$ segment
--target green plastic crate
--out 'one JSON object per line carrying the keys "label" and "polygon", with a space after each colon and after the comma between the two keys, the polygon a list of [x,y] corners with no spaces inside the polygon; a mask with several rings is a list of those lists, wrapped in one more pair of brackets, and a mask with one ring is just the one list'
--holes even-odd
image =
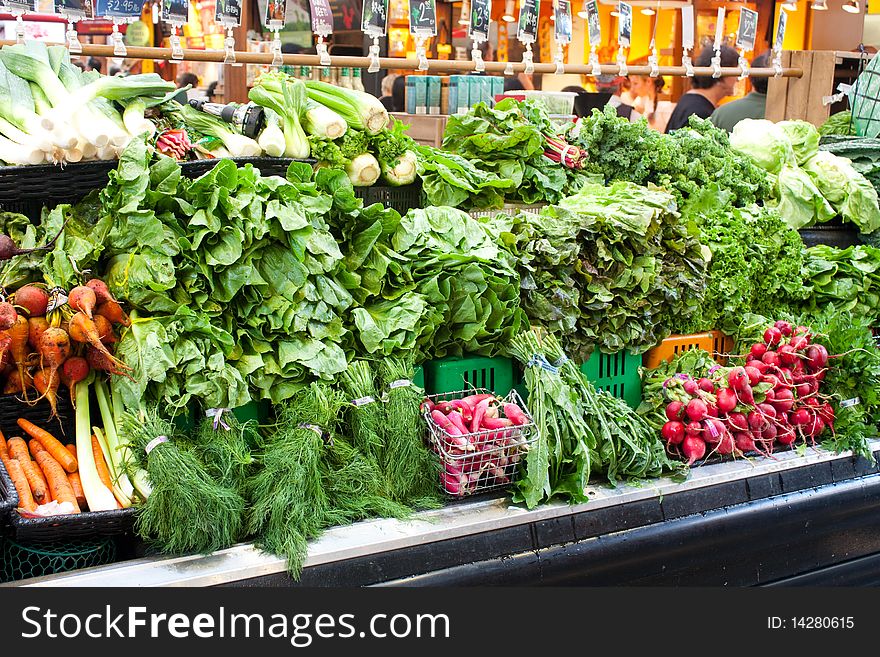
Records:
{"label": "green plastic crate", "polygon": [[271,410],[271,406],[269,400],[253,400],[246,404],[233,409],[232,412],[236,418],[241,424],[252,420],[257,422],[257,424],[265,424],[269,417]]}
{"label": "green plastic crate", "polygon": [[503,357],[466,356],[462,358],[452,357],[426,362],[424,366],[425,387],[427,394],[440,394],[475,388],[484,388],[499,396],[506,396],[515,385],[515,367],[512,359]]}
{"label": "green plastic crate", "polygon": [[639,374],[639,367],[642,362],[642,356],[634,355],[627,351],[622,351],[612,354],[607,354],[595,350],[589,359],[581,366],[581,370],[596,387],[607,391],[615,397],[622,399],[633,409],[641,403],[641,382]]}
{"label": "green plastic crate", "polygon": [[422,366],[415,367],[415,372],[413,380],[414,385],[420,388],[425,388],[425,377],[424,370]]}

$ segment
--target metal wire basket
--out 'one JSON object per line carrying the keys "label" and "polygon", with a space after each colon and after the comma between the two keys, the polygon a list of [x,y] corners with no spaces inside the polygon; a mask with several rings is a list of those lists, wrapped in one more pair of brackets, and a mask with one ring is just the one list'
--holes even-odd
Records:
{"label": "metal wire basket", "polygon": [[[422,406],[431,447],[441,460],[440,488],[448,497],[459,498],[496,489],[502,489],[514,484],[520,472],[519,461],[538,438],[537,427],[521,396],[514,388],[500,400],[517,404],[528,419],[526,424],[496,429],[490,429],[467,433],[462,436],[452,436],[441,428],[433,419],[427,405]],[[493,394],[489,390],[480,388],[430,395],[426,398],[436,405],[476,394]]]}

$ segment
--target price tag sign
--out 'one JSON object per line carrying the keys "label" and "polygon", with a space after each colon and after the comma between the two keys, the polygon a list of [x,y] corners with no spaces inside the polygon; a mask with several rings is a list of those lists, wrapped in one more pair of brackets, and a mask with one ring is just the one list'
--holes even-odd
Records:
{"label": "price tag sign", "polygon": [[618,42],[619,46],[627,47],[631,44],[632,30],[632,6],[624,2],[618,2]]}
{"label": "price tag sign", "polygon": [[1,5],[15,12],[33,12],[35,9],[36,0],[3,0],[0,4]]}
{"label": "price tag sign", "polygon": [[182,25],[188,22],[188,14],[189,4],[188,0],[162,0],[161,9],[161,17],[162,21],[169,23]]}
{"label": "price tag sign", "polygon": [[470,18],[468,32],[468,36],[471,40],[480,42],[488,40],[491,9],[491,0],[472,0],[471,5]]}
{"label": "price tag sign", "polygon": [[681,7],[682,29],[682,48],[685,50],[690,50],[694,48],[694,9],[692,3]]}
{"label": "price tag sign", "polygon": [[597,0],[589,0],[583,5],[587,15],[588,35],[590,47],[598,47],[601,43],[601,26],[599,12],[597,4]]}
{"label": "price tag sign", "polygon": [[758,19],[758,12],[747,8],[742,8],[740,11],[736,46],[744,51],[750,51],[754,50],[756,38]]}
{"label": "price tag sign", "polygon": [[215,7],[215,21],[220,24],[228,28],[233,27],[238,27],[241,22],[241,0],[217,0]]}
{"label": "price tag sign", "polygon": [[773,47],[777,52],[782,52],[787,22],[787,12],[784,8],[780,8],[779,17]]}
{"label": "price tag sign", "polygon": [[538,24],[538,19],[540,4],[540,0],[522,0],[520,10],[517,36],[519,41],[523,43],[534,43],[536,39]]}
{"label": "price tag sign", "polygon": [[312,31],[317,34],[326,36],[333,33],[333,14],[328,0],[310,0]]}
{"label": "price tag sign", "polygon": [[66,17],[70,20],[78,20],[93,17],[93,8],[91,0],[54,0],[54,9],[55,13]]}
{"label": "price tag sign", "polygon": [[388,0],[364,0],[362,12],[362,31],[369,36],[374,37],[385,36],[387,32],[387,18]]}
{"label": "price tag sign", "polygon": [[419,37],[435,37],[437,33],[436,6],[436,0],[410,0],[409,5],[409,30],[412,35]]}
{"label": "price tag sign", "polygon": [[265,26],[273,30],[280,30],[285,25],[286,4],[286,0],[268,0],[266,6],[264,21]]}
{"label": "price tag sign", "polygon": [[143,7],[143,0],[97,0],[97,8],[96,17],[122,18],[127,19],[135,19],[140,17]]}
{"label": "price tag sign", "polygon": [[554,9],[555,23],[555,36],[557,43],[564,44],[570,43],[572,38],[572,23],[571,4],[570,0],[556,0],[556,4]]}

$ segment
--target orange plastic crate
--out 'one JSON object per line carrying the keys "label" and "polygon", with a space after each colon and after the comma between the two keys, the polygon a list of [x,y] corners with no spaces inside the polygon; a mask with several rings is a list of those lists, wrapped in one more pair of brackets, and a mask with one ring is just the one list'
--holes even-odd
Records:
{"label": "orange plastic crate", "polygon": [[732,354],[735,345],[733,338],[726,335],[718,329],[710,332],[713,336],[713,348],[711,353],[717,362],[722,365],[727,365],[728,361],[726,354]]}
{"label": "orange plastic crate", "polygon": [[664,361],[670,361],[678,354],[691,349],[701,349],[714,354],[715,337],[714,332],[683,335],[672,335],[665,339],[658,345],[647,351],[643,357],[643,366],[650,369],[658,367]]}

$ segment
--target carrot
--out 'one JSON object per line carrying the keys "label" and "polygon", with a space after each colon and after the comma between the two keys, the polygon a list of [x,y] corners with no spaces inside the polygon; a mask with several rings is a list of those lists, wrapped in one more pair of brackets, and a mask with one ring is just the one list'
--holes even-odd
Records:
{"label": "carrot", "polygon": [[8,452],[6,441],[4,434],[0,430],[0,459],[4,462],[10,458]]}
{"label": "carrot", "polygon": [[[36,454],[36,460],[43,472],[49,485],[49,488],[55,500],[60,503],[69,502],[73,505],[75,511],[80,512],[80,508],[66,473],[60,464],[50,454],[47,449]],[[65,453],[70,454],[68,453],[65,448]]]}
{"label": "carrot", "polygon": [[[28,348],[29,330],[28,321],[23,315],[19,315],[15,323],[8,331],[10,342],[9,348],[18,371],[20,381],[24,383],[28,380],[25,370],[25,366],[29,352]],[[27,385],[23,385],[23,394],[26,401],[28,400],[27,389]]]}
{"label": "carrot", "polygon": [[[68,477],[80,508],[85,508],[87,504],[79,472],[69,473]],[[68,444],[64,447],[73,455],[76,456],[76,447],[72,444]]]}
{"label": "carrot", "polygon": [[29,421],[23,418],[19,418],[17,422],[20,428],[33,438],[37,439],[42,445],[63,467],[68,472],[77,472],[77,461],[76,457],[71,455],[59,441],[47,431],[35,425]]}
{"label": "carrot", "polygon": [[95,292],[92,288],[85,286],[77,286],[69,290],[67,304],[75,311],[84,313],[90,320],[93,316],[93,312],[97,304],[97,297]]}
{"label": "carrot", "polygon": [[29,329],[29,335],[28,344],[34,349],[38,349],[40,344],[40,339],[42,335],[50,326],[49,322],[45,316],[33,316],[28,319]]}
{"label": "carrot", "polygon": [[19,502],[19,508],[32,512],[36,510],[38,506],[33,497],[30,486],[20,462],[14,459],[6,459],[4,464],[18,494]]}
{"label": "carrot", "polygon": [[33,382],[31,377],[27,370],[22,371],[25,377],[23,386],[20,372],[15,370],[9,374],[2,392],[4,395],[21,393],[26,388],[33,388]]}
{"label": "carrot", "polygon": [[39,504],[43,504],[51,501],[50,492],[47,482],[43,474],[30,458],[27,446],[22,438],[10,438],[7,442],[10,458],[19,462],[27,480],[33,495],[34,500]]}
{"label": "carrot", "polygon": [[91,438],[91,442],[94,459],[98,473],[100,479],[108,489],[112,491],[113,489],[112,479],[106,462],[105,457],[97,437],[93,434]]}
{"label": "carrot", "polygon": [[122,309],[118,302],[114,300],[110,300],[100,304],[96,310],[94,315],[99,315],[104,317],[112,323],[117,323],[127,327],[131,326],[131,321],[127,314]]}

